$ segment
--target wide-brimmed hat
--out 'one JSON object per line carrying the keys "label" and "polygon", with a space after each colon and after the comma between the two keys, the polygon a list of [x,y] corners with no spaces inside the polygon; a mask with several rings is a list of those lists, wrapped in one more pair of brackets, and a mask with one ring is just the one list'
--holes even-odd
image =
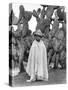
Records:
{"label": "wide-brimmed hat", "polygon": [[34,34],[34,35],[43,36],[45,35],[40,31],[42,30],[39,29],[35,31]]}

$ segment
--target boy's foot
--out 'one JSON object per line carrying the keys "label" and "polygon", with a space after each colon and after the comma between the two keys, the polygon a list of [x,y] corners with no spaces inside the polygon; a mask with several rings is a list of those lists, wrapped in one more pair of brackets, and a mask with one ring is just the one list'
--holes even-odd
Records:
{"label": "boy's foot", "polygon": [[29,79],[31,80],[26,80],[26,82],[32,82],[36,80],[34,79]]}

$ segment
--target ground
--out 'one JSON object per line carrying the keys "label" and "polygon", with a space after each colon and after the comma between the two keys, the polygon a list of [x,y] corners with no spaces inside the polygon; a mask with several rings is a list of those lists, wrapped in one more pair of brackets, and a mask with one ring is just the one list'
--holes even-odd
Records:
{"label": "ground", "polygon": [[47,81],[39,81],[31,82],[29,83],[25,81],[30,78],[28,76],[26,73],[27,72],[21,73],[18,75],[14,77],[13,78],[12,83],[13,81],[13,85],[14,87],[23,86],[33,86],[42,85],[55,84],[65,84],[66,82],[66,70],[61,70],[57,69],[59,70],[50,70],[49,73],[49,80]]}

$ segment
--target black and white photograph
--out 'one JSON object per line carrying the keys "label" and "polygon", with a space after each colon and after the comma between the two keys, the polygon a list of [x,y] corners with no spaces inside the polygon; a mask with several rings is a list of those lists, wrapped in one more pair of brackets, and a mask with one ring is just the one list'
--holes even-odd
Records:
{"label": "black and white photograph", "polygon": [[46,3],[42,4],[41,5],[41,1],[40,4],[19,3],[9,3],[9,23],[8,27],[9,25],[9,86],[16,87],[31,86],[48,85],[65,84],[66,84],[67,79],[66,74],[67,67],[66,52],[66,32],[67,34],[66,27],[67,22],[66,17],[66,10],[65,6],[55,5],[47,5]]}

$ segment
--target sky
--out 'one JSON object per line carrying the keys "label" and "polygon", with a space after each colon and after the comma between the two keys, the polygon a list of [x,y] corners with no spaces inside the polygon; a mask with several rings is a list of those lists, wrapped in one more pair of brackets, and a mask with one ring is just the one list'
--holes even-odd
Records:
{"label": "sky", "polygon": [[[18,19],[19,17],[19,6],[22,5],[24,6],[26,12],[27,11],[33,11],[34,9],[37,10],[39,8],[43,9],[42,8],[40,5],[41,4],[29,4],[25,3],[27,4],[23,3],[14,3],[12,4],[13,6],[12,7],[15,15]],[[36,29],[36,25],[37,25],[36,19],[33,15],[31,19],[28,23],[29,24],[29,28],[33,33]],[[55,12],[54,12],[52,17],[55,17],[55,13],[54,15]],[[17,28],[17,26],[14,26],[15,31]],[[61,23],[60,25],[59,23],[59,27],[62,27]],[[52,29],[52,25],[50,25],[50,29]]]}

